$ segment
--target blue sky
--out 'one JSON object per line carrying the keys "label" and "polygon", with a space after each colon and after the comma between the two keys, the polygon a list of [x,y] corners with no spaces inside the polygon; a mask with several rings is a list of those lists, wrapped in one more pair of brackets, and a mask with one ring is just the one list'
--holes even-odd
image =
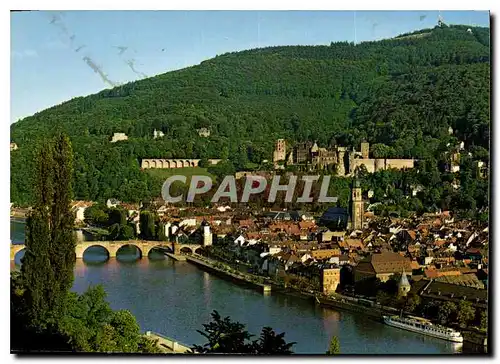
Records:
{"label": "blue sky", "polygon": [[[11,123],[74,97],[88,95],[117,84],[124,83],[197,64],[204,60],[226,52],[275,45],[311,45],[328,44],[332,41],[362,41],[386,38],[418,29],[432,27],[437,23],[438,11],[358,11],[354,12],[342,11],[67,11],[63,12],[41,11],[31,12],[11,13]],[[489,13],[484,11],[442,11],[445,23],[489,26]]]}

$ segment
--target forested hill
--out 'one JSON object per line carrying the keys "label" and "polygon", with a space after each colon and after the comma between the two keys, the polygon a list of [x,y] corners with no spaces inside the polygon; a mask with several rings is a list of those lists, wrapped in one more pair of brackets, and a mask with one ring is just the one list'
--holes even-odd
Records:
{"label": "forested hill", "polygon": [[[467,149],[489,148],[490,37],[488,28],[458,26],[421,30],[391,39],[354,45],[350,43],[333,43],[328,46],[297,46],[271,47],[221,55],[195,66],[130,83],[89,96],[76,98],[19,121],[11,126],[11,140],[19,145],[19,149],[11,153],[11,202],[28,203],[31,199],[30,176],[33,149],[37,142],[57,131],[65,131],[71,138],[75,154],[76,198],[94,200],[114,197],[124,200],[135,200],[159,193],[161,185],[139,169],[140,158],[227,158],[239,170],[272,157],[273,144],[278,137],[292,141],[316,140],[319,145],[339,144],[358,147],[363,138],[375,145],[379,153],[397,157],[436,158],[449,139],[447,131],[450,125],[455,131],[454,137],[465,141]],[[111,144],[110,136],[116,132],[125,132],[130,140]],[[201,138],[196,130],[202,126],[212,131],[208,138]],[[162,130],[166,135],[161,139],[153,140],[153,129]]]}

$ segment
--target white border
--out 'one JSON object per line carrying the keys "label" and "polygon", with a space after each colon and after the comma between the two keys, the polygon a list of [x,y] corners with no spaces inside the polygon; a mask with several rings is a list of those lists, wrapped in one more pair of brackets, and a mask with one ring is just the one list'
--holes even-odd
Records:
{"label": "white border", "polygon": [[[8,0],[1,3],[3,10],[0,16],[0,26],[2,30],[0,38],[2,49],[6,50],[10,48],[10,15],[8,10],[12,9],[77,10],[81,9],[92,10],[115,10],[119,9],[128,10],[164,9],[201,10],[209,9],[214,10],[230,9],[235,10],[296,10],[300,9],[305,10],[425,10],[439,8],[443,10],[491,10],[495,15],[498,2],[481,0],[472,2],[442,1],[438,3],[436,1],[422,0],[418,2],[407,3],[400,1],[353,1],[333,3],[328,1],[282,1],[256,0],[244,3],[232,1],[213,0],[209,2],[190,0],[175,3],[156,0],[142,0],[138,2],[132,2],[97,0],[88,0],[84,2],[69,2],[58,0],[47,0],[42,3],[33,0],[27,1],[16,1]],[[3,122],[2,127],[7,129],[1,134],[4,157],[0,159],[1,166],[3,171],[9,171],[9,158],[10,152],[7,148],[9,136],[10,114],[9,82],[10,78],[10,52],[3,51],[2,56],[2,73],[4,82],[2,84],[2,99],[3,104],[0,111],[3,115]],[[4,173],[1,180],[3,191],[0,204],[1,208],[0,224],[5,252],[7,252],[6,243],[10,241],[8,220],[9,186],[9,173]],[[1,303],[4,320],[1,342],[2,348],[2,362],[14,360],[14,356],[10,355],[9,328],[8,320],[10,308],[8,299],[3,299]],[[1,260],[6,267],[1,279],[4,298],[9,289],[9,276],[10,266],[5,254]],[[107,362],[118,358],[82,358],[84,362]],[[495,150],[495,163],[493,170],[496,176],[499,162],[498,150]],[[438,357],[422,358],[429,363],[439,363],[442,359]],[[493,226],[500,227],[500,218],[497,212]],[[498,46],[497,37],[492,36],[496,43],[491,45],[493,50]],[[479,363],[485,359],[473,358],[469,360]],[[489,344],[498,350],[497,340]],[[406,357],[402,360],[423,360],[418,358]],[[495,126],[495,140],[499,140],[497,133],[498,126]],[[493,104],[498,104],[498,95],[494,93],[495,99]],[[301,357],[302,360],[322,360],[317,359]],[[27,363],[41,359],[25,359]],[[258,358],[253,360],[266,361],[274,360]],[[242,358],[237,360],[248,361],[252,358]],[[133,361],[145,360],[143,358],[134,358]],[[350,359],[355,362],[359,362],[363,359]],[[495,339],[500,332],[495,329]],[[494,269],[496,279],[498,269]],[[492,279],[493,284],[498,280]],[[386,360],[385,357],[377,360]],[[498,202],[495,195],[495,202]]]}

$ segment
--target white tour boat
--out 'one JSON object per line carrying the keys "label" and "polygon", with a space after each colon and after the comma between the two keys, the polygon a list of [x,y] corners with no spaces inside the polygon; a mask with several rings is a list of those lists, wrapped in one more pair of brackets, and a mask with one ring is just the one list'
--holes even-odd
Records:
{"label": "white tour boat", "polygon": [[461,343],[463,342],[463,338],[460,332],[453,329],[438,325],[434,325],[430,322],[424,319],[410,318],[405,318],[397,316],[383,316],[384,322],[387,325],[430,336],[454,342]]}

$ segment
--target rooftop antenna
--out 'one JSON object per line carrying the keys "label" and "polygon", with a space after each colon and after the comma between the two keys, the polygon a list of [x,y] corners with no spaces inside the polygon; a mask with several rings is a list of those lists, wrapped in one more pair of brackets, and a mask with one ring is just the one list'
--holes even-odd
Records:
{"label": "rooftop antenna", "polygon": [[444,25],[444,20],[441,14],[441,11],[439,11],[438,20],[438,26],[441,27],[442,27],[443,23]]}
{"label": "rooftop antenna", "polygon": [[467,30],[468,33],[472,33],[472,29],[471,29],[474,25],[472,23],[470,13],[469,15],[469,28]]}
{"label": "rooftop antenna", "polygon": [[260,48],[260,12],[257,12],[258,22],[257,26],[258,36],[258,48]]}
{"label": "rooftop antenna", "polygon": [[357,34],[356,17],[356,11],[354,11],[354,45],[358,44],[357,43]]}

